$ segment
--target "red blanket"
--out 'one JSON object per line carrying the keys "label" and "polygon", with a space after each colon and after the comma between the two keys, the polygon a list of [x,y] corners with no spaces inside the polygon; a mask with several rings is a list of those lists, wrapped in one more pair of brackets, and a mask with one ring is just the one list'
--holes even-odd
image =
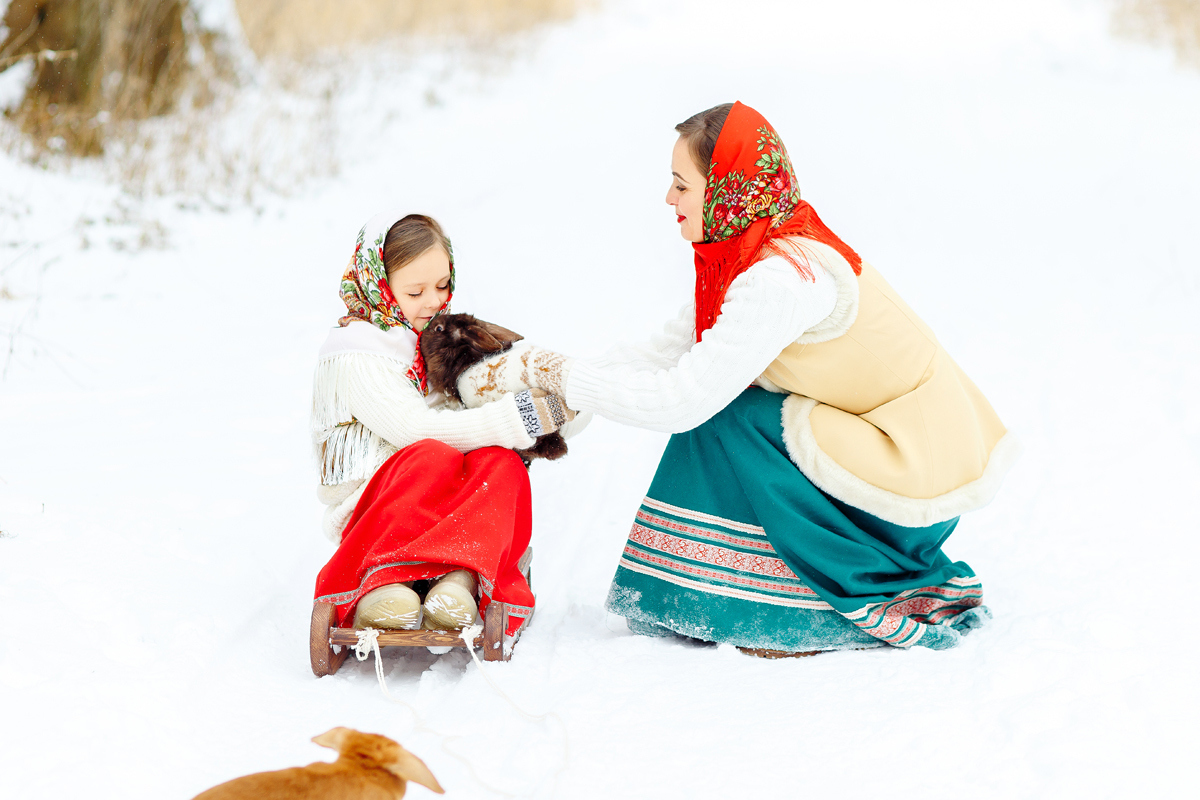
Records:
{"label": "red blanket", "polygon": [[424,439],[396,453],[379,468],[369,482],[346,527],[339,548],[317,577],[315,599],[336,604],[339,626],[349,626],[358,600],[367,592],[387,584],[439,576],[459,567],[470,569],[479,576],[481,614],[493,598],[507,604],[510,612],[508,635],[516,635],[533,611],[534,596],[516,564],[529,545],[531,533],[531,493],[527,470],[516,452],[498,447],[483,448],[464,455],[444,443]]}

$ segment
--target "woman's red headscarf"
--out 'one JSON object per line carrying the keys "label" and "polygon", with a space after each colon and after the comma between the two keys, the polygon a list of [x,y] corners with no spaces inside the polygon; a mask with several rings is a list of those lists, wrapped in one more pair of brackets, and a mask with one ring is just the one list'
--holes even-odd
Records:
{"label": "woman's red headscarf", "polygon": [[694,243],[696,276],[695,296],[697,341],[716,321],[727,290],[734,279],[759,260],[777,254],[789,259],[804,276],[812,280],[811,270],[791,249],[778,246],[782,237],[801,236],[829,245],[843,255],[858,275],[861,271],[861,258],[822,223],[812,206],[801,200],[795,174],[785,148],[772,126],[755,110],[738,102],[731,108],[715,144],[708,173],[703,212],[703,243]]}

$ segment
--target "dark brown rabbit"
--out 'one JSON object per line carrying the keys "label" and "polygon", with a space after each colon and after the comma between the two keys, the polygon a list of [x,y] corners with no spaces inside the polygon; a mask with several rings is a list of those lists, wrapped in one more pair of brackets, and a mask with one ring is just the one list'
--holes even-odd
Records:
{"label": "dark brown rabbit", "polygon": [[[462,402],[456,383],[464,371],[486,357],[509,349],[513,343],[522,340],[523,336],[505,328],[476,318],[470,314],[449,314],[434,318],[420,336],[420,348],[425,361],[430,388]],[[567,443],[558,431],[538,437],[533,448],[517,451],[528,464],[535,457],[554,461],[567,453]]]}

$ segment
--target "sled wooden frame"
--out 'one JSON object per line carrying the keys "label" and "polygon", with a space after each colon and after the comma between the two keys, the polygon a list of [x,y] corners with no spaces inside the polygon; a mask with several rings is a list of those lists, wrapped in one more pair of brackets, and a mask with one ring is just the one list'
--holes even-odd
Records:
{"label": "sled wooden frame", "polygon": [[[318,677],[336,673],[358,641],[357,629],[336,627],[336,605],[324,602],[314,602],[310,626],[310,660],[313,673]],[[511,650],[506,653],[503,644],[504,634],[508,626],[509,615],[506,603],[491,601],[483,615],[483,633],[475,638],[472,644],[481,651],[484,661],[508,661],[511,657]],[[377,640],[380,647],[392,646],[413,647],[437,646],[466,647],[466,643],[456,631],[418,630],[381,630]],[[531,575],[532,546],[525,551],[517,565],[529,582]]]}

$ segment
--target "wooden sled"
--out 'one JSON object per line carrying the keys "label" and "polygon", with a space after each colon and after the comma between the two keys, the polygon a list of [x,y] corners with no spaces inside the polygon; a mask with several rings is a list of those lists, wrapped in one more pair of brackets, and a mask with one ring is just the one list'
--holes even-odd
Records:
{"label": "wooden sled", "polygon": [[[358,641],[356,628],[341,628],[336,626],[336,606],[330,603],[314,602],[310,626],[310,660],[313,673],[318,677],[334,674],[345,661]],[[511,657],[511,650],[506,653],[503,642],[509,619],[507,604],[493,600],[483,614],[483,634],[474,638],[473,646],[481,650],[483,661],[508,661]],[[458,631],[418,630],[381,630],[377,640],[380,647],[391,646],[414,647],[436,646],[467,647]],[[518,568],[530,582],[531,574],[532,546],[526,550],[518,564]]]}

